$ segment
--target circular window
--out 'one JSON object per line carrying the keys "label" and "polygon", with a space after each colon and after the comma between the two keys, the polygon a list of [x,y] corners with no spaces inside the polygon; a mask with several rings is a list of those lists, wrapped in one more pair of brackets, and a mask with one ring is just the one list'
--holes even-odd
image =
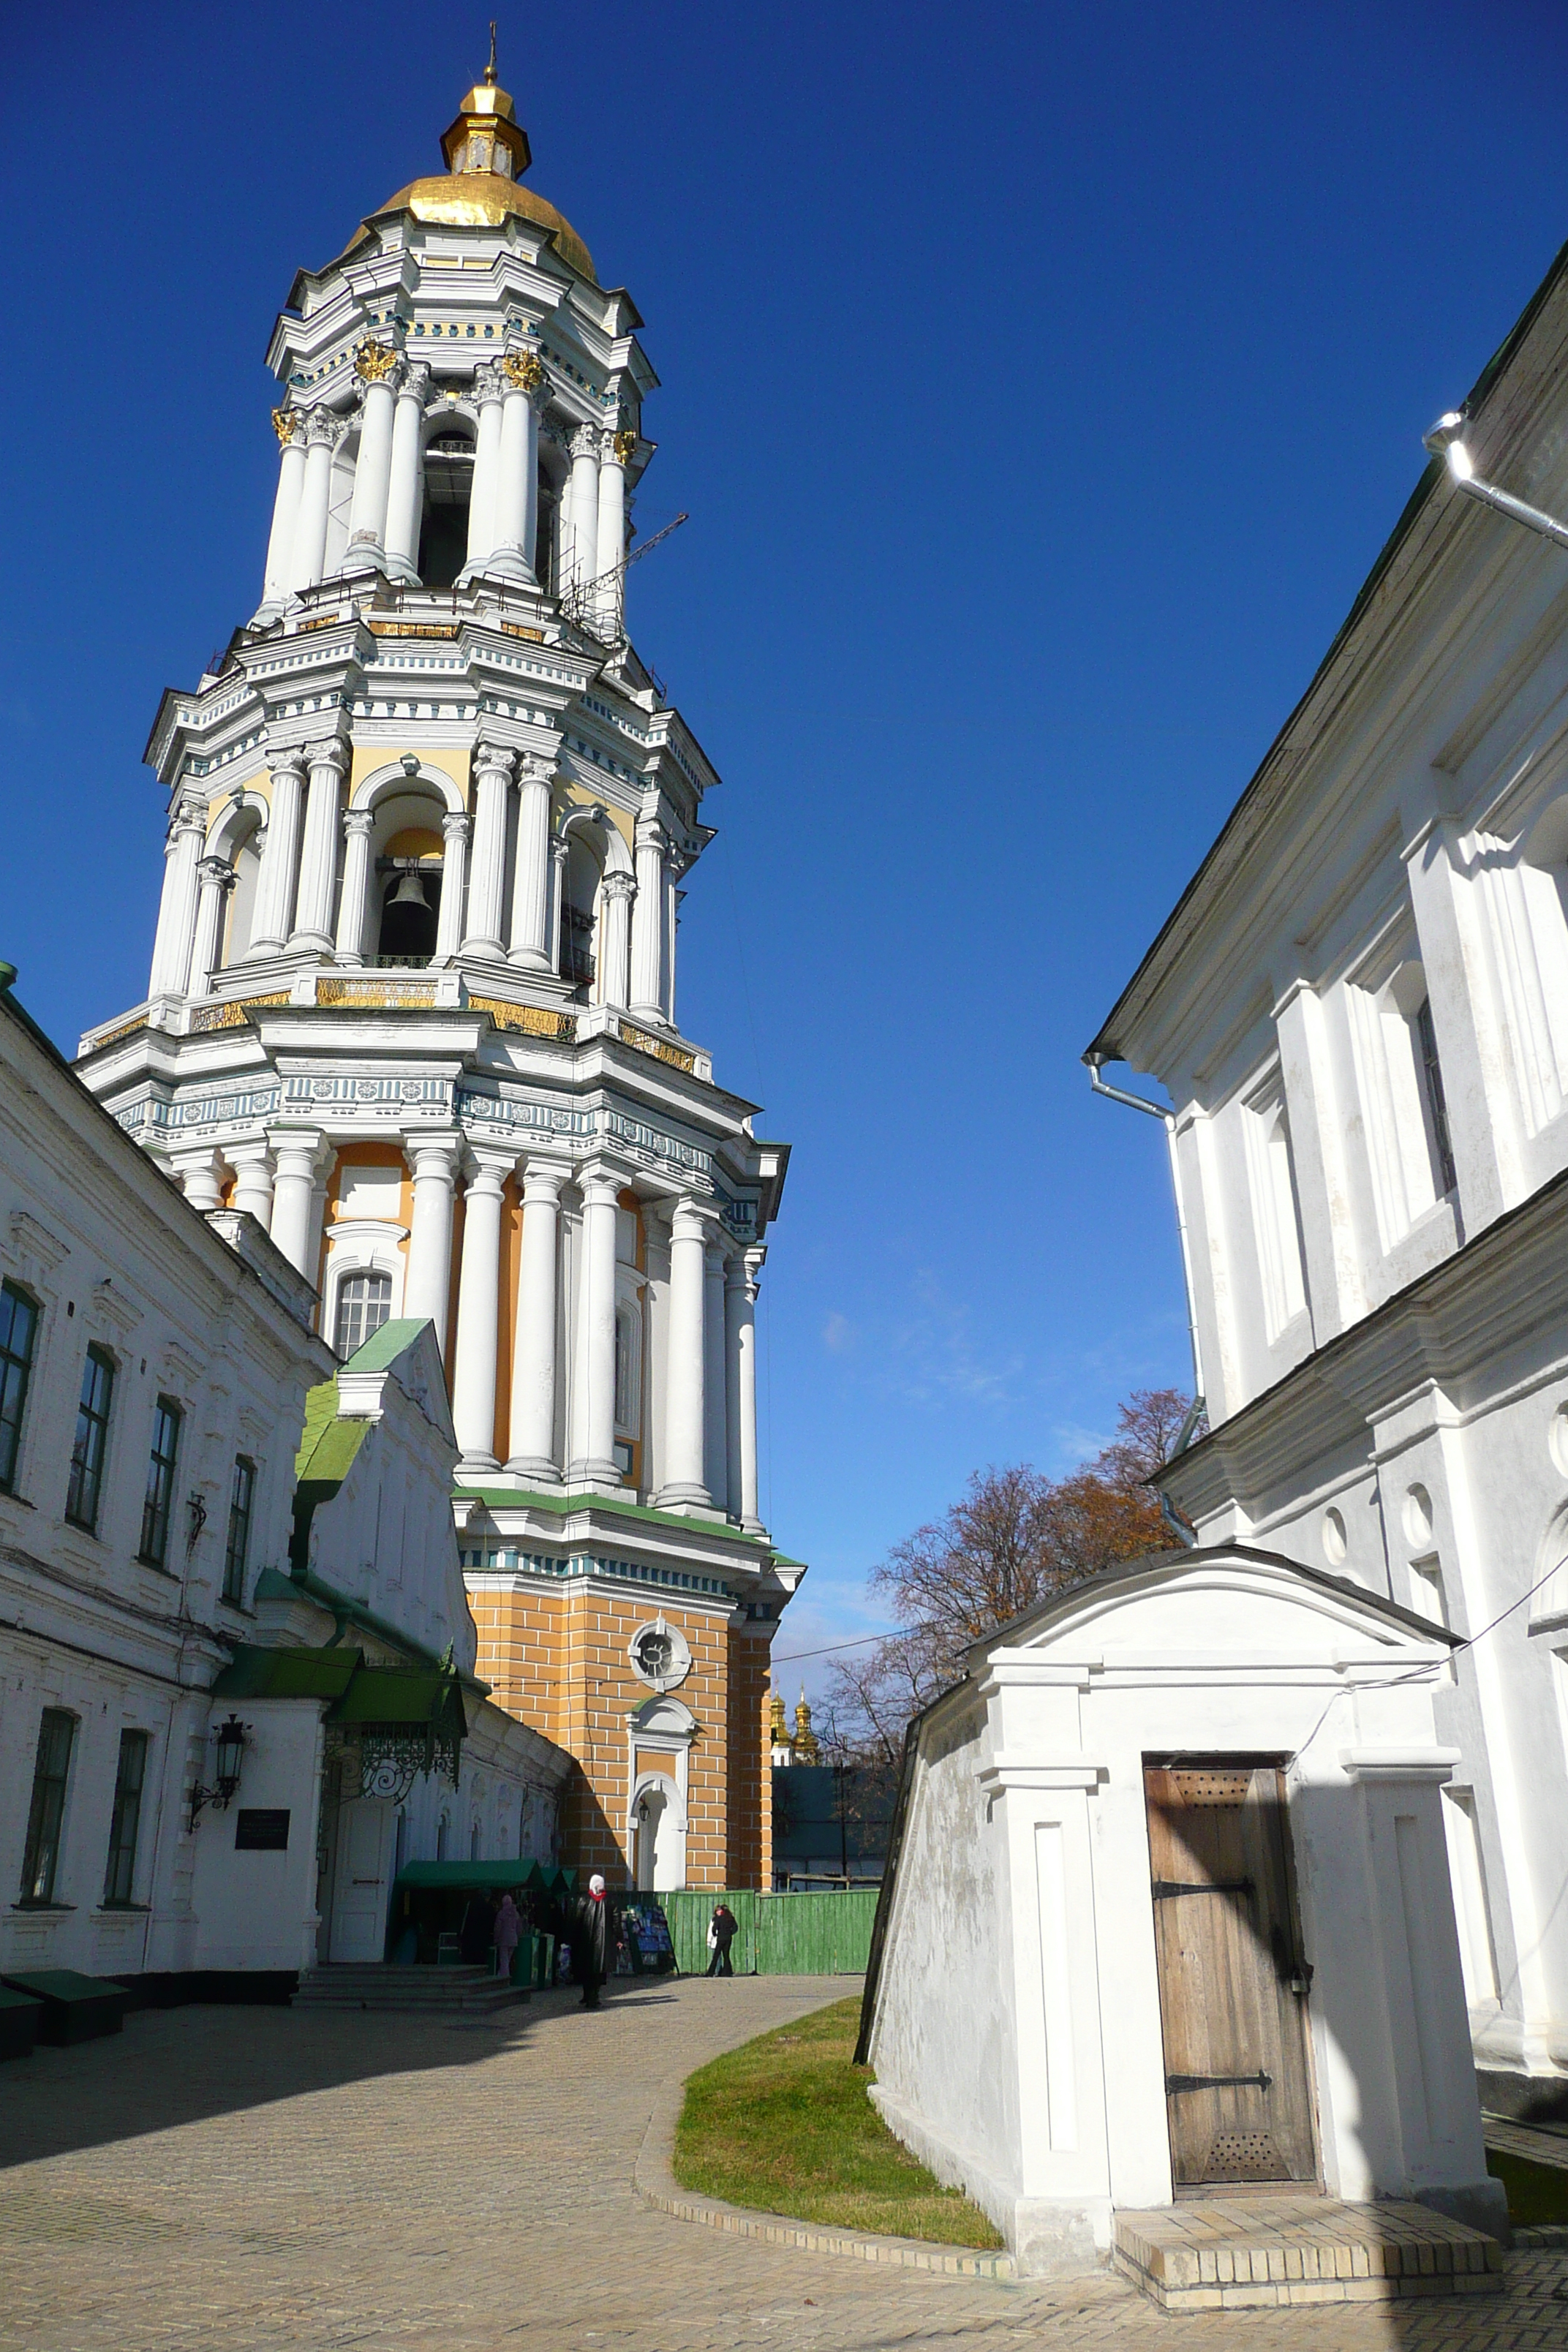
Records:
{"label": "circular window", "polygon": [[1416,1483],[1409,1489],[1404,1503],[1402,1516],[1404,1528],[1407,1540],[1414,1546],[1425,1545],[1430,1538],[1433,1528],[1433,1517],[1430,1495],[1422,1484]]}
{"label": "circular window", "polygon": [[642,1681],[661,1693],[678,1686],[691,1670],[690,1650],[681,1632],[660,1617],[636,1629],[627,1649],[633,1670]]}
{"label": "circular window", "polygon": [[1342,1565],[1346,1558],[1348,1550],[1344,1520],[1338,1507],[1330,1507],[1323,1515],[1321,1532],[1321,1543],[1324,1555],[1331,1565]]}

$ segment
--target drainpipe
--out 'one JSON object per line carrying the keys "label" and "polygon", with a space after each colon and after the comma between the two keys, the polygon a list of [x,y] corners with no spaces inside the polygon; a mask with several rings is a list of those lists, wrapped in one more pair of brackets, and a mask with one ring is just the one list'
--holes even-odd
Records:
{"label": "drainpipe", "polygon": [[[1205,1397],[1190,1245],[1176,1148],[1175,1116],[1170,1109],[1142,1097],[1108,1084],[1100,1074],[1105,1056],[1092,1051],[1084,1056],[1094,1092],[1159,1119],[1164,1128],[1183,1268],[1194,1382],[1194,1399],[1173,1452],[1172,1459],[1184,1450],[1205,1406]],[[1179,1542],[1188,1549],[1196,1546],[1197,1537],[1162,1489],[1160,1497],[1162,1518]]]}

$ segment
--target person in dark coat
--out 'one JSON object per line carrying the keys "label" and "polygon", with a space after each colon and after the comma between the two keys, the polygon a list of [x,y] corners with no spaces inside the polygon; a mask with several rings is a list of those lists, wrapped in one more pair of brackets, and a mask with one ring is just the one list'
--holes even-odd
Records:
{"label": "person in dark coat", "polygon": [[496,1916],[495,1906],[487,1892],[479,1889],[471,1895],[464,1912],[459,1931],[460,1956],[465,1964],[489,1967],[491,1963],[492,1940]]}
{"label": "person in dark coat", "polygon": [[738,1931],[738,1921],[726,1905],[721,1903],[715,1907],[710,1924],[711,1957],[707,1972],[709,1976],[733,1976],[730,1948]]}
{"label": "person in dark coat", "polygon": [[582,2006],[591,2010],[599,2006],[599,1991],[607,1973],[608,1911],[604,1877],[595,1873],[590,1878],[586,1895],[574,1905],[572,1951],[574,1974],[582,1989]]}

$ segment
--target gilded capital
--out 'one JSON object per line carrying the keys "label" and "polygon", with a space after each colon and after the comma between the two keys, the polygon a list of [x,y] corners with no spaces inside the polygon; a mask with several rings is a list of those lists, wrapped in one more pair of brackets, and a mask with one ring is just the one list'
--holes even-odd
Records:
{"label": "gilded capital", "polygon": [[624,467],[630,463],[637,451],[639,436],[636,430],[623,429],[616,432],[614,437],[614,449],[616,459]]}
{"label": "gilded capital", "polygon": [[300,423],[299,412],[285,406],[271,410],[271,419],[279,445],[287,446],[293,440]]}
{"label": "gilded capital", "polygon": [[354,365],[356,374],[367,383],[380,381],[389,375],[397,362],[398,354],[394,348],[381,343],[373,336],[366,335],[355,350]]}
{"label": "gilded capital", "polygon": [[532,392],[542,387],[545,380],[545,373],[541,362],[533,352],[525,351],[506,353],[500,364],[511,383],[525,392]]}

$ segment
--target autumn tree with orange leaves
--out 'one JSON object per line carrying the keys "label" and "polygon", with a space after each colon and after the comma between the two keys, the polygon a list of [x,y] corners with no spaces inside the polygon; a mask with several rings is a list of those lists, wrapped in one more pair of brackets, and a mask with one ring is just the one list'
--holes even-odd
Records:
{"label": "autumn tree with orange leaves", "polygon": [[1046,1600],[1121,1561],[1170,1548],[1173,1539],[1149,1479],[1169,1457],[1188,1409],[1188,1399],[1173,1389],[1137,1391],[1119,1408],[1119,1434],[1093,1460],[1055,1481],[1026,1465],[975,1473],[963,1496],[942,1517],[899,1542],[870,1573],[869,1584],[885,1596],[900,1629],[868,1649],[836,1660],[830,1670],[829,1743],[842,1754],[889,1768],[897,1761],[910,1717],[963,1675],[968,1645]]}

